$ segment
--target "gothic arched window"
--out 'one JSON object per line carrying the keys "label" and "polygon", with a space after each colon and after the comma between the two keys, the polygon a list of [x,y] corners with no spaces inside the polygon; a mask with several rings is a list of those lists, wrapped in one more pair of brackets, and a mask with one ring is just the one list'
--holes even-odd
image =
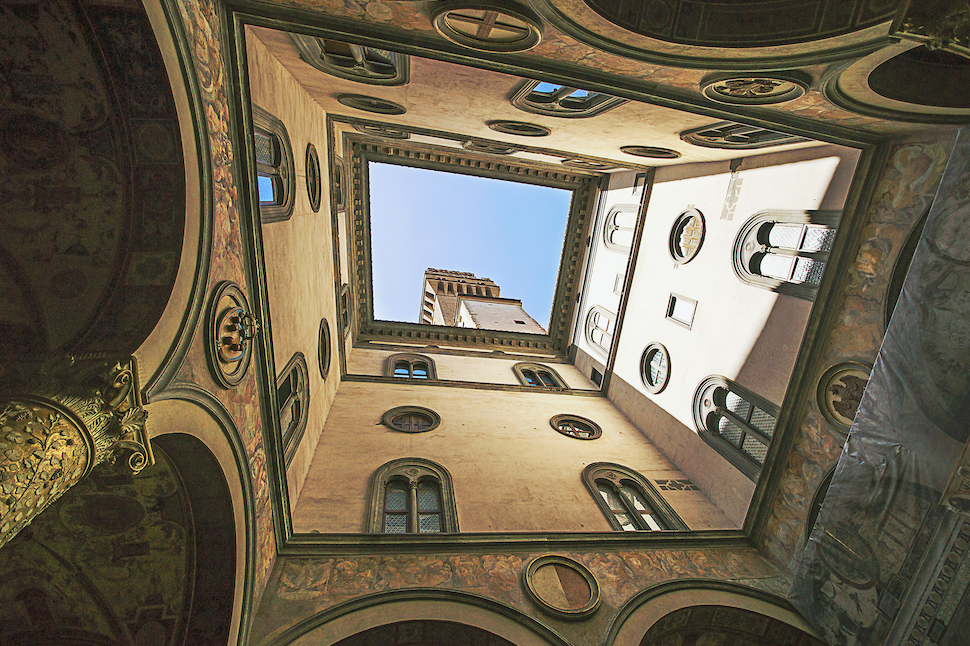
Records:
{"label": "gothic arched window", "polygon": [[293,155],[289,138],[284,124],[277,118],[253,103],[252,107],[254,128],[253,132],[257,178],[257,192],[261,223],[288,220],[292,214],[295,198],[295,177]]}
{"label": "gothic arched window", "polygon": [[392,355],[386,359],[384,369],[384,376],[406,379],[437,380],[434,361],[429,357],[423,355],[411,353],[401,353]]}
{"label": "gothic arched window", "polygon": [[309,381],[307,364],[304,355],[298,351],[290,360],[277,379],[277,400],[282,444],[287,464],[292,458],[306,427],[309,408]]}
{"label": "gothic arched window", "polygon": [[615,531],[655,531],[688,530],[687,526],[647,479],[637,472],[617,464],[604,462],[589,464],[583,471],[583,482]]}
{"label": "gothic arched window", "polygon": [[639,209],[638,205],[616,205],[610,209],[604,222],[603,232],[604,242],[607,248],[614,251],[626,253],[630,251],[632,247]]}
{"label": "gothic arched window", "polygon": [[734,268],[739,278],[746,283],[809,300],[814,300],[836,235],[836,229],[841,213],[837,211],[807,211],[776,210],[760,212],[748,220],[739,231],[734,248]]}
{"label": "gothic arched window", "polygon": [[775,429],[780,411],[778,407],[736,383],[719,376],[711,376],[704,380],[696,391],[693,406],[695,422],[700,436],[750,479],[757,481],[763,466]]}
{"label": "gothic arched window", "polygon": [[532,387],[568,390],[568,387],[555,370],[541,364],[531,363],[518,363],[513,366],[513,370],[522,385]]}
{"label": "gothic arched window", "polygon": [[557,117],[573,118],[592,117],[625,103],[625,99],[602,93],[537,80],[525,80],[514,89],[510,101],[516,108],[531,113]]}
{"label": "gothic arched window", "polygon": [[375,472],[371,493],[371,505],[367,531],[371,533],[416,534],[441,533],[457,533],[459,529],[451,476],[444,467],[432,461],[419,458],[400,458],[384,464]]}
{"label": "gothic arched window", "polygon": [[612,345],[616,316],[599,306],[592,306],[587,314],[585,332],[587,342],[604,357],[608,357]]}

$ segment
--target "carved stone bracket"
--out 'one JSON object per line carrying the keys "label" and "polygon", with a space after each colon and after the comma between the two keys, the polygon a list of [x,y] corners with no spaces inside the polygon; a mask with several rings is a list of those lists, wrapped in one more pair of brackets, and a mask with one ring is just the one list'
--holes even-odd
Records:
{"label": "carved stone bracket", "polygon": [[890,36],[921,42],[930,50],[940,49],[970,58],[970,3],[966,0],[909,0],[899,10],[890,30]]}
{"label": "carved stone bracket", "polygon": [[154,462],[146,428],[147,413],[142,404],[134,358],[119,362],[98,358],[76,359],[72,357],[52,364],[7,368],[0,376],[0,547],[9,541],[38,514],[100,463],[126,454],[128,467],[136,473]]}

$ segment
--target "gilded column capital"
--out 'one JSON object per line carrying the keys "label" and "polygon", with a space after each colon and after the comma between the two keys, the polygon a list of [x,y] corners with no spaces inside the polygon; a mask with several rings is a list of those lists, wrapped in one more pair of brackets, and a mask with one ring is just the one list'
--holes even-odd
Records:
{"label": "gilded column capital", "polygon": [[146,427],[147,413],[144,409],[137,381],[137,369],[133,358],[117,361],[101,357],[70,357],[56,362],[4,366],[0,378],[0,547],[10,540],[38,514],[101,462],[127,455],[127,465],[136,473],[154,462]]}

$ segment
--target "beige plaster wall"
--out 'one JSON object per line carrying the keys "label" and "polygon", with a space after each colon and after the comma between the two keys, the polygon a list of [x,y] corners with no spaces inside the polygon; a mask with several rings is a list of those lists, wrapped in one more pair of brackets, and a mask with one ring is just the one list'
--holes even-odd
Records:
{"label": "beige plaster wall", "polygon": [[[329,193],[326,127],[326,114],[269,52],[252,31],[247,29],[247,50],[252,101],[281,120],[285,125],[292,145],[296,175],[296,199],[292,217],[286,221],[262,225],[262,232],[273,339],[273,356],[277,371],[281,371],[296,352],[303,352],[307,362],[310,384],[310,402],[307,427],[297,452],[286,472],[291,506],[295,505],[302,484],[339,381],[338,341],[341,337],[334,290]],[[306,184],[305,153],[308,143],[313,143],[319,156],[323,181],[320,212],[314,213],[310,207]],[[318,368],[318,337],[321,318],[329,320],[331,332],[331,359],[328,377],[325,381]]]}
{"label": "beige plaster wall", "polygon": [[[293,518],[295,532],[363,532],[372,475],[384,462],[403,457],[419,457],[432,460],[447,468],[453,477],[459,525],[462,532],[548,531],[610,531],[609,525],[583,484],[580,473],[591,462],[612,461],[638,471],[649,479],[680,479],[684,476],[604,397],[579,397],[558,393],[530,393],[409,385],[344,382],[336,397]],[[665,497],[691,529],[729,528],[730,521],[699,491],[664,492]],[[426,406],[441,414],[442,424],[431,432],[412,434],[395,431],[379,423],[385,410],[402,405]],[[549,424],[551,416],[568,412],[594,420],[604,429],[602,438],[591,441],[577,440],[557,433]]]}
{"label": "beige plaster wall", "polygon": [[394,351],[355,347],[352,351],[348,363],[348,374],[380,376],[384,374],[384,368],[387,358],[398,353],[411,352],[427,356],[434,361],[438,379],[444,381],[460,381],[492,384],[521,385],[512,369],[515,364],[521,362],[539,363],[555,370],[570,388],[578,390],[597,390],[593,383],[573,365],[539,358],[518,356],[511,358],[489,354],[482,356],[467,356],[441,353],[428,348],[418,349],[404,348]]}

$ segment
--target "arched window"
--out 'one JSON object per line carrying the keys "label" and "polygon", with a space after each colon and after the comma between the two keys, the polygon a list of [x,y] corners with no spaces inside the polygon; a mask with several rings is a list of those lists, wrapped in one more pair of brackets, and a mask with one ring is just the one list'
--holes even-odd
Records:
{"label": "arched window", "polygon": [[510,101],[516,108],[527,112],[555,117],[574,118],[592,117],[625,103],[625,99],[602,93],[537,80],[525,80],[514,89]]}
{"label": "arched window", "polygon": [[736,383],[719,376],[711,376],[704,380],[696,391],[693,406],[695,423],[700,436],[753,481],[758,479],[774,433],[780,411],[778,407]]}
{"label": "arched window", "polygon": [[734,268],[739,278],[746,283],[809,300],[814,300],[836,233],[836,229],[841,213],[837,211],[776,211],[761,211],[748,220],[739,231],[734,248]]}
{"label": "arched window", "polygon": [[592,348],[600,353],[604,358],[608,358],[613,339],[616,316],[599,306],[594,306],[588,311],[585,329],[586,339]]}
{"label": "arched window", "polygon": [[617,464],[604,462],[589,464],[583,471],[583,482],[615,531],[666,531],[675,530],[684,531],[689,529],[676,513],[647,479],[637,472]]}
{"label": "arched window", "polygon": [[384,369],[384,376],[404,379],[437,380],[434,361],[429,357],[423,355],[411,353],[401,353],[392,355],[386,359]]}
{"label": "arched window", "polygon": [[376,471],[372,485],[370,513],[366,530],[371,533],[419,534],[436,533],[457,533],[459,529],[451,476],[444,467],[432,461],[418,458],[402,458],[386,463]]}
{"label": "arched window", "polygon": [[284,125],[281,121],[257,105],[252,104],[254,131],[253,131],[257,176],[257,191],[261,223],[288,220],[292,214],[295,198],[295,177],[293,155],[289,138]]}
{"label": "arched window", "polygon": [[407,55],[367,46],[317,37],[297,34],[289,34],[300,53],[301,59],[322,72],[341,78],[357,82],[376,85],[394,86],[407,84],[409,80],[409,59]]}
{"label": "arched window", "polygon": [[309,408],[309,381],[307,364],[304,355],[298,351],[290,360],[277,379],[277,400],[282,444],[287,465],[292,458],[294,454],[306,427]]}
{"label": "arched window", "polygon": [[616,252],[628,253],[632,247],[639,206],[635,205],[616,205],[610,209],[604,222],[603,234],[606,247]]}
{"label": "arched window", "polygon": [[555,389],[568,390],[568,387],[555,370],[541,364],[531,363],[518,363],[513,366],[513,370],[522,385],[540,388],[550,388]]}

